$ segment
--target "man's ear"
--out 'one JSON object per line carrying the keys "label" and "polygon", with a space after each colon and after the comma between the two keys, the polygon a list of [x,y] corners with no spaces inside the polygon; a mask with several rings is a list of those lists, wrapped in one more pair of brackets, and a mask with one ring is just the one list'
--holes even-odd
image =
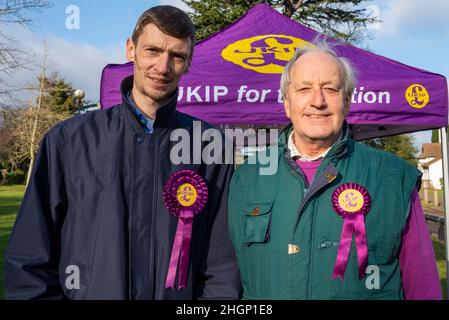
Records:
{"label": "man's ear", "polygon": [[344,117],[346,117],[349,113],[350,109],[351,99],[353,97],[349,96],[345,99],[344,103],[345,107],[344,108]]}
{"label": "man's ear", "polygon": [[290,105],[289,101],[287,97],[285,97],[284,100],[284,108],[286,115],[289,119],[291,118],[290,115]]}
{"label": "man's ear", "polygon": [[190,69],[192,58],[191,56],[190,56],[187,62],[183,73],[188,73]]}
{"label": "man's ear", "polygon": [[134,62],[135,53],[135,49],[136,49],[134,44],[131,38],[128,38],[126,44],[126,57],[128,61],[130,61]]}

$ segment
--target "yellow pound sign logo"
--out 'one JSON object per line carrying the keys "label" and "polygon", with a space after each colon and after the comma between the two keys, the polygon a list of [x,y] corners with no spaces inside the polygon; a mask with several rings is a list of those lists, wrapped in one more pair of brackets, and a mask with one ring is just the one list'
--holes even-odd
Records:
{"label": "yellow pound sign logo", "polygon": [[413,84],[408,87],[406,91],[405,96],[408,102],[411,107],[420,109],[425,107],[428,103],[430,98],[429,94],[426,89],[426,88],[419,84]]}
{"label": "yellow pound sign logo", "polygon": [[185,183],[178,187],[177,192],[177,199],[180,204],[185,207],[188,207],[194,204],[197,198],[197,194],[196,190],[193,185],[189,183]]}
{"label": "yellow pound sign logo", "polygon": [[313,47],[312,44],[304,40],[290,36],[284,35],[271,34],[269,35],[263,35],[237,41],[229,45],[222,51],[221,55],[224,59],[247,69],[253,70],[260,73],[269,74],[281,74],[286,64],[293,56],[297,48],[309,46]]}
{"label": "yellow pound sign logo", "polygon": [[349,213],[355,213],[357,212],[363,207],[364,201],[363,195],[358,191],[354,189],[350,189],[343,191],[338,197],[338,202],[341,208],[345,211]]}

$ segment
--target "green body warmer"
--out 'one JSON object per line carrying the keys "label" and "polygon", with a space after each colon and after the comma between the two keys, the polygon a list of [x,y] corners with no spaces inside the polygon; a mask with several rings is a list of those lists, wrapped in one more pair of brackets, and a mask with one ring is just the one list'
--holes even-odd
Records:
{"label": "green body warmer", "polygon": [[[404,299],[398,258],[401,245],[401,237],[410,208],[410,201],[413,189],[420,187],[420,172],[394,155],[374,149],[350,139],[346,124],[343,136],[332,148],[323,160],[310,186],[306,185],[303,174],[288,154],[287,139],[291,126],[282,132],[277,145],[278,157],[278,169],[275,175],[261,175],[259,171],[262,165],[245,163],[235,173],[230,184],[229,207],[229,229],[240,267],[244,299]],[[372,205],[365,218],[368,253],[368,267],[363,278],[359,279],[355,239],[353,235],[349,258],[344,279],[331,279],[344,220],[333,209],[331,199],[333,193],[338,186],[350,182],[359,184],[367,189],[372,200]]]}

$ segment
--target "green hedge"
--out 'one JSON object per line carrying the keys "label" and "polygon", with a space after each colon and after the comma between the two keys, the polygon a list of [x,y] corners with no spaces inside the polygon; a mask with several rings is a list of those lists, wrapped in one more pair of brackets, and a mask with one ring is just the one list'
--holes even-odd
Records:
{"label": "green hedge", "polygon": [[22,170],[18,169],[13,172],[11,172],[7,173],[5,177],[2,179],[1,184],[6,185],[18,185],[25,184],[26,179],[26,175],[25,174]]}

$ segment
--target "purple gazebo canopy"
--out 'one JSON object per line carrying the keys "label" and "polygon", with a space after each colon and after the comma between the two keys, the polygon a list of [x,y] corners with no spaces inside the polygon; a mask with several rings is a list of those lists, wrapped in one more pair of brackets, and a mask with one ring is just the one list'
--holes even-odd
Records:
{"label": "purple gazebo canopy", "polygon": [[[264,125],[275,125],[287,123],[279,91],[280,74],[297,47],[310,44],[320,34],[281,14],[263,3],[255,6],[236,22],[196,45],[189,73],[185,74],[180,82],[178,110],[213,124],[245,125],[249,124]],[[412,67],[332,39],[327,40],[336,45],[335,51],[350,60],[358,72],[358,81],[353,96],[350,114],[346,118],[351,125],[354,136],[359,139],[444,127],[448,126],[448,101],[447,82],[444,76]],[[122,101],[119,90],[122,79],[133,72],[132,62],[121,65],[108,65],[104,68],[101,81],[100,101],[102,108],[108,108]]]}

